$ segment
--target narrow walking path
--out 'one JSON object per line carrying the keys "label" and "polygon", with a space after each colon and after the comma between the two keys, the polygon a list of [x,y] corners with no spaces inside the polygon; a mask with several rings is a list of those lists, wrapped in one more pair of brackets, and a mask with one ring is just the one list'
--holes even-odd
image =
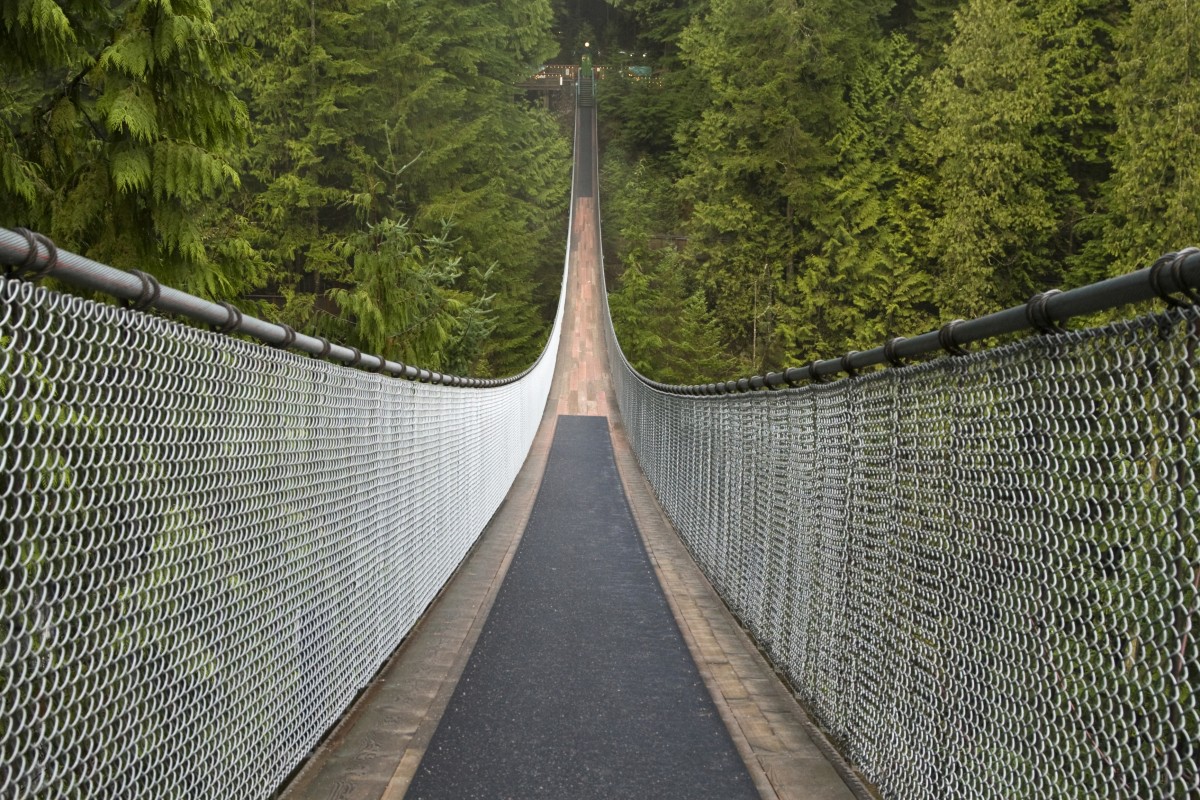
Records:
{"label": "narrow walking path", "polygon": [[612,394],[604,332],[594,108],[580,109],[565,320],[556,371],[541,428],[513,489],[459,572],[364,695],[281,793],[282,800],[400,800],[404,798],[661,798],[799,800],[850,800],[855,796],[814,742],[807,718],[704,578],[666,519],[629,449]]}
{"label": "narrow walking path", "polygon": [[560,416],[540,494],[520,545],[479,640],[407,795],[411,800],[463,800],[467,798],[652,798],[688,800],[701,797],[750,798],[759,797],[679,632],[640,539],[621,487],[604,417]]}

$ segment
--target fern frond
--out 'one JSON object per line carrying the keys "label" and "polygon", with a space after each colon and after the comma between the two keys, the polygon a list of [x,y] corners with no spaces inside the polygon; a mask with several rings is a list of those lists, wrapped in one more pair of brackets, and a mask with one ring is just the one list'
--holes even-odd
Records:
{"label": "fern frond", "polygon": [[0,187],[6,193],[19,198],[31,207],[35,205],[43,187],[38,178],[36,165],[20,157],[13,147],[0,147]]}
{"label": "fern frond", "polygon": [[24,28],[34,34],[44,42],[53,44],[62,49],[77,39],[68,19],[60,6],[52,0],[30,0],[22,4],[18,12],[18,23]]}
{"label": "fern frond", "polygon": [[162,140],[155,143],[153,150],[153,165],[151,185],[155,199],[160,201],[169,198],[191,203],[211,197],[227,185],[238,186],[240,182],[237,173],[227,161],[190,143]]}
{"label": "fern frond", "polygon": [[153,97],[142,91],[137,85],[129,85],[122,89],[113,98],[103,97],[97,106],[106,112],[106,124],[109,130],[114,132],[127,131],[132,138],[145,142],[152,141],[159,133],[157,105]]}
{"label": "fern frond", "polygon": [[101,52],[97,64],[101,69],[117,71],[131,78],[141,78],[146,75],[154,60],[151,41],[148,33],[143,30],[135,30],[123,36]]}
{"label": "fern frond", "polygon": [[151,162],[149,153],[143,148],[125,150],[115,153],[110,164],[110,174],[119,192],[126,193],[141,191],[149,186],[151,175]]}

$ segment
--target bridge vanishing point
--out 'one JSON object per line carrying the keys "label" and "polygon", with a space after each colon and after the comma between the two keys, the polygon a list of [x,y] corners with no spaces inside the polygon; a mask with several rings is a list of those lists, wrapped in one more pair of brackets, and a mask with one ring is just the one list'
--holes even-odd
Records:
{"label": "bridge vanishing point", "polygon": [[[1037,294],[1027,305],[785,372],[699,386],[666,386],[637,375],[623,358],[608,316],[600,238],[594,92],[589,73],[579,76],[571,224],[560,309],[545,353],[524,374],[496,381],[442,375],[298,333],[64,251],[40,235],[0,229],[0,261],[16,267],[0,286],[0,538],[0,798],[1192,798],[1200,796],[1200,534],[1200,380],[1200,252],[1169,253],[1148,269],[1078,290]],[[1092,327],[1068,329],[1068,320],[1158,298],[1169,308]],[[120,297],[122,309],[37,287],[42,276]],[[214,332],[167,319],[166,312],[218,328]]]}

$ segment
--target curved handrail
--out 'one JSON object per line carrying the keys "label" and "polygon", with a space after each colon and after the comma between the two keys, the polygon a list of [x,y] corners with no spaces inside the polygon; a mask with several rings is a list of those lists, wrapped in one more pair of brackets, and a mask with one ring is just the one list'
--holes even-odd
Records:
{"label": "curved handrail", "polygon": [[677,385],[660,382],[640,373],[620,354],[629,371],[650,388],[666,393],[690,396],[718,396],[795,386],[804,381],[821,381],[841,373],[850,375],[873,366],[903,367],[905,360],[940,352],[961,356],[967,344],[1012,334],[1059,330],[1070,318],[1121,308],[1158,298],[1174,306],[1178,295],[1182,295],[1189,304],[1200,301],[1200,251],[1195,247],[1165,254],[1151,266],[1125,275],[1066,291],[1051,290],[1034,295],[1027,303],[969,320],[955,320],[935,330],[911,337],[895,337],[869,350],[849,352],[838,358],[815,361],[807,365],[761,375],[697,385]]}
{"label": "curved handrail", "polygon": [[[378,372],[413,381],[465,388],[491,388],[515,383],[530,374],[549,355],[556,355],[552,346],[561,327],[569,265],[570,242],[568,226],[568,243],[555,320],[546,344],[533,364],[515,375],[499,378],[481,378],[447,374],[389,360],[380,355],[362,353],[358,349],[295,331],[287,325],[270,322],[245,314],[227,302],[213,302],[162,284],[146,273],[138,270],[124,271],[57,247],[47,236],[21,228],[14,229],[0,228],[0,263],[14,269],[14,277],[35,280],[53,278],[75,287],[102,293],[132,303],[139,310],[155,310],[212,327],[220,333],[248,335],[274,347],[299,351],[373,372]],[[572,179],[571,215],[574,208],[574,183]]]}

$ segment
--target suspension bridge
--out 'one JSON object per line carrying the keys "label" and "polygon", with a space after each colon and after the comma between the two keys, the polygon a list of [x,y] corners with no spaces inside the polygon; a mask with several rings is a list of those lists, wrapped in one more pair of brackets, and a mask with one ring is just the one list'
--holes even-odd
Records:
{"label": "suspension bridge", "polygon": [[[571,223],[558,315],[544,354],[522,375],[492,380],[440,374],[302,334],[61,250],[37,233],[0,230],[0,260],[14,267],[0,288],[0,475],[3,479],[0,647],[0,796],[16,798],[618,798],[1187,798],[1199,796],[1200,564],[1196,471],[1200,458],[1200,252],[1172,252],[1144,271],[1068,292],[1044,292],[1023,306],[779,373],[695,386],[662,386],[628,367],[608,318],[601,247],[593,83],[579,75]],[[122,300],[121,308],[38,287],[45,276]]]}

